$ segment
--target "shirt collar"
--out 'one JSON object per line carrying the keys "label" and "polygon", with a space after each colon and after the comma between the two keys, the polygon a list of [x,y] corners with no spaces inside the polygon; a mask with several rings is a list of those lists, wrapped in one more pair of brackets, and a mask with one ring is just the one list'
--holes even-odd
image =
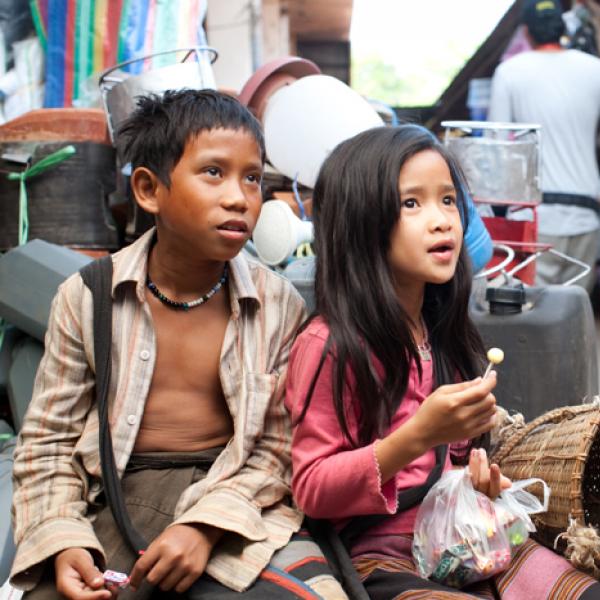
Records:
{"label": "shirt collar", "polygon": [[[113,270],[112,293],[114,298],[117,287],[127,282],[135,283],[137,301],[145,302],[145,288],[147,271],[148,257],[155,232],[155,228],[151,228],[136,241],[113,256]],[[232,313],[237,317],[240,311],[240,300],[253,300],[259,305],[261,304],[257,289],[253,279],[247,258],[241,252],[229,261],[229,285]]]}

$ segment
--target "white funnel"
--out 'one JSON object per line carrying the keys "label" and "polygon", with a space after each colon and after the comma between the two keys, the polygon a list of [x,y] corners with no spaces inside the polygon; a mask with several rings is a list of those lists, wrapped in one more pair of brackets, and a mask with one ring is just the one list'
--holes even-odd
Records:
{"label": "white funnel", "polygon": [[253,233],[253,241],[259,258],[266,264],[272,266],[280,264],[290,257],[300,244],[312,241],[313,237],[313,224],[309,221],[303,221],[296,216],[286,202],[279,200],[271,200],[264,203],[258,220]]}

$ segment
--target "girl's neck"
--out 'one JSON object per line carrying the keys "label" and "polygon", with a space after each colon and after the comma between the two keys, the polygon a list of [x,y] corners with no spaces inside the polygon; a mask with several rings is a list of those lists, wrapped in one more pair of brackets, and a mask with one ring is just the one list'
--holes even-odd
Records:
{"label": "girl's neck", "polygon": [[420,343],[424,334],[422,324],[422,315],[421,317],[424,295],[424,286],[410,290],[405,288],[397,289],[397,297],[403,309],[409,318],[410,329],[416,342]]}

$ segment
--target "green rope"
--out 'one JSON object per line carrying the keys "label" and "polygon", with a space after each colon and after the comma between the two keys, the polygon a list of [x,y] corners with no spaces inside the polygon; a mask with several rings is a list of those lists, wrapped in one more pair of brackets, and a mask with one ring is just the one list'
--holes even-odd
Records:
{"label": "green rope", "polygon": [[34,0],[29,1],[30,6],[31,14],[35,30],[37,34],[45,54],[47,50],[47,33],[42,16],[39,4],[39,2]]}
{"label": "green rope", "polygon": [[[76,152],[76,148],[72,145],[68,145],[44,158],[21,172],[7,174],[9,180],[19,180],[19,214],[18,237],[18,246],[22,245],[26,243],[28,239],[29,226],[28,207],[28,199],[25,181],[34,177],[65,160],[72,156]],[[4,319],[0,317],[0,349],[2,348],[4,340],[6,327],[6,323]]]}
{"label": "green rope", "polygon": [[32,178],[63,161],[73,155],[76,151],[75,146],[69,145],[47,156],[38,162],[21,172],[7,174],[8,180],[19,180],[19,225],[18,244],[22,245],[26,243],[28,239],[29,224],[28,211],[28,199],[25,181]]}

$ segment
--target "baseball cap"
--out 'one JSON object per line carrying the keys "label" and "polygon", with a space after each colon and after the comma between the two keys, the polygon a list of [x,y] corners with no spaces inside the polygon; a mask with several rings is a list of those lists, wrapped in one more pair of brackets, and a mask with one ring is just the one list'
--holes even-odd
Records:
{"label": "baseball cap", "polygon": [[562,16],[562,6],[558,0],[525,0],[523,7],[521,19],[522,23],[526,25],[535,42],[539,44],[555,42],[559,41],[563,33],[565,28]]}

